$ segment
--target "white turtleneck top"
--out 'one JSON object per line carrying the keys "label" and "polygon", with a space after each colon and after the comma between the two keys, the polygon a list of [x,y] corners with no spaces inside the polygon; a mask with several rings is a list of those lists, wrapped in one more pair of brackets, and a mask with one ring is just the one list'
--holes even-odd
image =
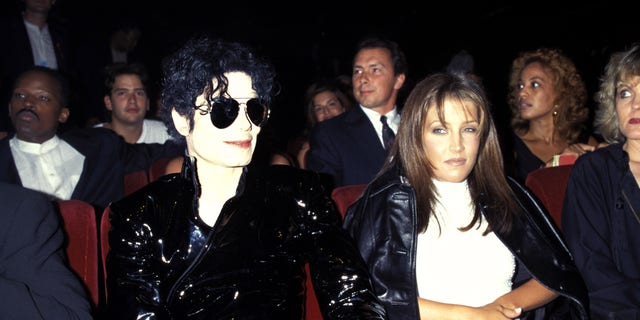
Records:
{"label": "white turtleneck top", "polygon": [[[484,218],[480,226],[476,225],[464,233],[457,228],[466,227],[473,217],[473,207],[467,182],[453,183],[433,180],[438,192],[438,203],[435,209],[435,216],[432,215],[426,232],[418,235],[416,272],[419,296],[428,300],[476,307],[485,305],[511,290],[512,280],[515,269],[514,257],[493,232],[483,236],[483,232],[488,224]],[[440,229],[435,217],[436,215],[440,224]]]}

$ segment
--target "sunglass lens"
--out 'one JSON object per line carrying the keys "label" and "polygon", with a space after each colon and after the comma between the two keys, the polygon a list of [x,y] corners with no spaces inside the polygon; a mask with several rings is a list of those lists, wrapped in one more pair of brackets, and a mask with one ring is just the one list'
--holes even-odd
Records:
{"label": "sunglass lens", "polygon": [[268,116],[268,112],[266,106],[261,103],[259,99],[254,98],[247,101],[246,106],[247,104],[247,111],[249,118],[251,122],[260,127],[265,124]]}
{"label": "sunglass lens", "polygon": [[238,102],[232,99],[220,98],[214,100],[210,113],[211,122],[216,128],[223,129],[230,126],[234,122],[238,115],[239,110],[239,106]]}

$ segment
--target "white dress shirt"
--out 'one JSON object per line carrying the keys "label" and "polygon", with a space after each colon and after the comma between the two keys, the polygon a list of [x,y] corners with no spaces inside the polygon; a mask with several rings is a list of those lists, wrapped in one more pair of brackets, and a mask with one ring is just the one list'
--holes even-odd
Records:
{"label": "white dress shirt", "polygon": [[46,67],[53,69],[58,69],[58,65],[53,42],[48,26],[46,25],[41,29],[36,25],[24,20],[24,22],[29,38],[34,60],[34,65]]}
{"label": "white dress shirt", "polygon": [[36,143],[27,142],[14,137],[9,141],[12,154],[23,186],[27,188],[37,190],[53,196],[57,199],[66,200],[70,199],[83,171],[84,161],[85,157],[67,143],[56,136],[40,144]]}
{"label": "white dress shirt", "polygon": [[[384,146],[382,134],[382,123],[380,120],[381,114],[373,110],[364,107],[360,105],[359,107],[363,110],[373,125],[379,138],[381,145]],[[397,134],[397,130],[399,125],[400,120],[400,116],[398,112],[397,113],[397,108],[395,108],[386,114],[388,124],[395,134]]]}

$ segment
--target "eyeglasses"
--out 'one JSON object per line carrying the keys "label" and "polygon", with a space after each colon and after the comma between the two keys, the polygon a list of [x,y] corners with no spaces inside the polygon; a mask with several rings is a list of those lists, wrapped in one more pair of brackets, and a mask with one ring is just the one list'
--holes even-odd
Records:
{"label": "eyeglasses", "polygon": [[261,102],[259,98],[254,98],[250,99],[245,103],[240,103],[236,100],[232,98],[220,97],[216,97],[216,98],[209,100],[209,105],[206,110],[201,109],[201,107],[198,108],[201,114],[204,115],[208,112],[212,123],[216,128],[223,129],[228,127],[237,119],[239,112],[239,106],[242,104],[246,104],[246,113],[253,124],[261,128],[266,122],[269,116],[269,112],[267,106]]}

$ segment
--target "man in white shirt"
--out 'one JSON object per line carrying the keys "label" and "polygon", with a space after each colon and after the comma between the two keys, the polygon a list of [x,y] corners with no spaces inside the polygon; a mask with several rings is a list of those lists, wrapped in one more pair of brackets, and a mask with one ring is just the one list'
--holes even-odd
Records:
{"label": "man in white shirt", "polygon": [[154,161],[166,157],[173,157],[183,154],[185,148],[173,143],[157,144],[134,144],[126,143],[123,138],[111,130],[100,128],[91,128],[72,130],[57,134],[59,124],[67,121],[70,112],[67,107],[69,90],[66,80],[60,73],[45,67],[35,66],[22,73],[16,80],[12,90],[13,94],[9,106],[9,113],[16,133],[0,140],[0,181],[16,184],[45,193],[56,199],[76,199],[85,201],[102,210],[111,202],[119,199],[124,196],[124,178],[125,174],[149,168]]}
{"label": "man in white shirt", "polygon": [[148,76],[144,66],[137,63],[115,63],[106,68],[104,105],[111,114],[111,122],[98,124],[97,127],[103,127],[111,129],[121,136],[129,143],[162,143],[171,138],[163,122],[155,119],[146,119],[146,115],[150,108],[150,101],[148,93]]}

